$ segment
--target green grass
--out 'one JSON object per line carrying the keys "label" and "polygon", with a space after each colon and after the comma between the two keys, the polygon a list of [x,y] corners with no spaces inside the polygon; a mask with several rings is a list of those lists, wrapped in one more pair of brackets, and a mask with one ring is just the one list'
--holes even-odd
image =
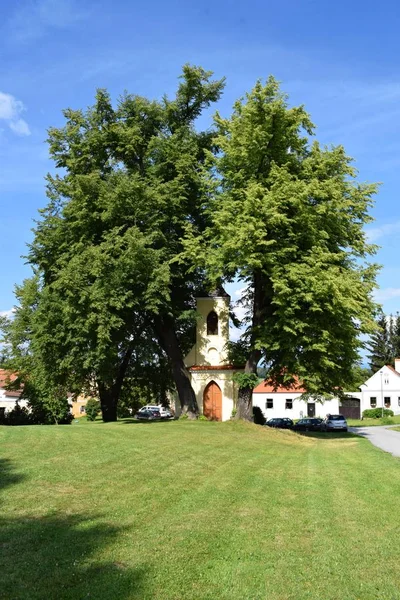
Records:
{"label": "green grass", "polygon": [[0,477],[0,559],[1,571],[0,598],[10,600],[128,600],[353,600],[400,599],[400,461],[371,446],[367,440],[348,434],[303,435],[234,422],[222,423],[196,422],[91,424],[83,421],[67,426],[0,427],[1,468]]}
{"label": "green grass", "polygon": [[362,420],[356,419],[346,419],[349,426],[357,427],[358,426],[362,427],[369,426],[378,426],[392,424],[400,424],[400,415],[394,415],[396,416],[383,418],[375,419],[366,418]]}

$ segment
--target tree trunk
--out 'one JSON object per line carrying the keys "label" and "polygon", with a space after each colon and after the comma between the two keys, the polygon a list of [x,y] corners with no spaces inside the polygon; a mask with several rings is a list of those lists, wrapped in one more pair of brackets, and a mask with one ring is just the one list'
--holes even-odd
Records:
{"label": "tree trunk", "polygon": [[117,406],[118,400],[113,393],[113,389],[108,388],[103,384],[99,384],[99,395],[103,422],[112,422],[117,421]]}
{"label": "tree trunk", "polygon": [[121,392],[123,383],[126,373],[133,351],[133,347],[128,347],[122,360],[119,366],[118,372],[114,382],[111,387],[110,387],[103,383],[98,384],[102,418],[104,422],[112,422],[117,421],[117,407]]}
{"label": "tree trunk", "polygon": [[164,350],[171,364],[174,381],[177,389],[182,412],[192,419],[197,418],[199,411],[194,391],[191,384],[189,371],[185,365],[172,318],[163,316],[156,320],[155,325],[156,331],[160,344]]}
{"label": "tree trunk", "polygon": [[[253,389],[253,385],[245,387],[239,387],[236,418],[251,421],[253,420],[252,399]],[[258,350],[253,350],[248,358],[245,366],[244,373],[250,375],[257,375],[257,366],[261,356],[261,352]]]}
{"label": "tree trunk", "polygon": [[[262,355],[262,351],[254,349],[257,329],[262,323],[263,317],[269,303],[268,299],[267,290],[268,285],[263,274],[259,271],[255,271],[253,277],[253,285],[254,289],[253,294],[252,324],[251,345],[251,349],[245,365],[244,373],[248,375],[257,375],[257,367]],[[236,418],[252,421],[253,417],[252,403],[253,385],[239,388]]]}

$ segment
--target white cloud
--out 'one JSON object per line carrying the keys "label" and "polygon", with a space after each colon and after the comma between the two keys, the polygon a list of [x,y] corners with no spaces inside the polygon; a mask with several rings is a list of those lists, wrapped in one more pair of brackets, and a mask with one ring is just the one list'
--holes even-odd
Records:
{"label": "white cloud", "polygon": [[73,25],[88,14],[78,7],[78,3],[74,0],[33,0],[19,7],[8,22],[8,26],[11,40],[24,43],[34,40],[43,36],[48,29],[66,29]]}
{"label": "white cloud", "polygon": [[386,288],[381,288],[375,291],[374,296],[376,301],[380,303],[398,297],[400,297],[400,288],[395,288],[390,287]]}
{"label": "white cloud", "polygon": [[0,317],[5,317],[9,318],[14,314],[15,310],[14,308],[11,309],[3,311],[0,311]]}
{"label": "white cloud", "polygon": [[373,243],[380,239],[380,238],[385,237],[391,235],[400,233],[400,221],[394,221],[396,222],[384,224],[380,226],[372,228],[366,230],[366,235],[369,242]]}
{"label": "white cloud", "polygon": [[20,116],[25,109],[23,103],[10,94],[0,92],[0,120],[4,121],[15,134],[22,136],[27,136],[31,134],[28,124]]}

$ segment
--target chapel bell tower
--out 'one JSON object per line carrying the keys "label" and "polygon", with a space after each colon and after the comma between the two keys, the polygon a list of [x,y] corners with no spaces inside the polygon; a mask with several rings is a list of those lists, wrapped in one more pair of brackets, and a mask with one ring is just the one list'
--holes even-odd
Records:
{"label": "chapel bell tower", "polygon": [[235,371],[241,371],[228,364],[227,345],[229,338],[229,309],[230,297],[221,286],[214,291],[197,298],[197,309],[198,317],[196,327],[196,343],[185,359],[185,363],[190,371],[192,384],[200,410],[209,420],[226,420],[230,418],[237,399],[237,387],[233,380],[232,376]]}

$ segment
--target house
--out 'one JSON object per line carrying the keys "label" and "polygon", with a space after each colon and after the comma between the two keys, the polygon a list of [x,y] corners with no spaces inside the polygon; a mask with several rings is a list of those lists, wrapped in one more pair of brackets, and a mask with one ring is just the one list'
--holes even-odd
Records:
{"label": "house", "polygon": [[[184,361],[189,370],[192,384],[200,411],[210,420],[223,421],[230,419],[237,400],[238,388],[233,378],[233,373],[242,371],[229,363],[227,353],[227,344],[229,340],[229,307],[230,297],[222,287],[196,299],[198,317],[196,327],[196,342]],[[176,415],[180,412],[179,402],[176,402]]]}
{"label": "house", "polygon": [[263,381],[253,390],[253,407],[259,407],[267,420],[271,418],[280,417],[287,417],[293,419],[299,419],[303,417],[324,417],[328,414],[340,414],[338,398],[334,398],[323,402],[317,402],[311,399],[303,400],[302,395],[306,391],[297,380],[293,388],[279,386],[275,389],[270,383]]}
{"label": "house", "polygon": [[68,399],[68,402],[70,406],[71,413],[73,414],[74,418],[78,418],[86,415],[86,404],[89,398],[90,397],[81,394],[73,400],[72,394]]}
{"label": "house", "polygon": [[4,369],[0,369],[0,417],[14,408],[18,399],[20,407],[27,407],[27,401],[23,400],[19,401],[22,390],[7,390],[6,388],[13,382],[17,379],[17,375],[8,371]]}
{"label": "house", "polygon": [[390,365],[385,365],[375,373],[360,386],[360,392],[352,395],[359,400],[361,413],[366,409],[377,408],[387,408],[392,410],[396,415],[400,414],[400,358],[396,358],[394,368]]}

